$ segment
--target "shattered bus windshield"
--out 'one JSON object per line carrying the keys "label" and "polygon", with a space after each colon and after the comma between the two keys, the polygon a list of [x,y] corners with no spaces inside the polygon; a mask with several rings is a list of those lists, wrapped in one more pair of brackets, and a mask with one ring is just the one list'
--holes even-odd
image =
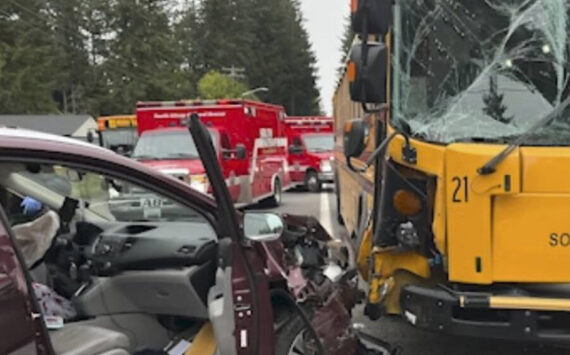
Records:
{"label": "shattered bus windshield", "polygon": [[[568,81],[570,77],[569,54],[569,0],[398,0],[394,15],[394,108],[396,117],[408,122],[415,136],[432,142],[447,143],[466,141],[510,142],[523,133],[568,97]],[[539,130],[524,143],[531,145],[570,145],[570,114],[563,114]]]}

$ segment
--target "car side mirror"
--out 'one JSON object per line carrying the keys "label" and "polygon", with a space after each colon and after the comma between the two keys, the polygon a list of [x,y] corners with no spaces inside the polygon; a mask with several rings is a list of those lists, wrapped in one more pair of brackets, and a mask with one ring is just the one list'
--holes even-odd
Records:
{"label": "car side mirror", "polygon": [[266,242],[278,240],[281,236],[285,228],[285,224],[279,215],[272,213],[250,212],[246,212],[244,216],[244,229],[245,237],[251,241],[258,242]]}
{"label": "car side mirror", "polygon": [[392,22],[392,0],[351,0],[351,20],[353,29],[357,33],[363,33],[365,29],[365,21],[368,34],[378,34],[383,36],[388,32]]}
{"label": "car side mirror", "polygon": [[[385,45],[380,43],[366,44],[368,45],[358,44],[354,45],[351,51],[351,58],[348,67],[348,75],[350,87],[350,93],[352,101],[362,103],[379,104],[383,104],[387,102],[386,91],[387,52]],[[367,49],[365,54],[364,48]]]}
{"label": "car side mirror", "polygon": [[235,148],[236,154],[236,159],[238,159],[242,160],[247,158],[247,152],[244,144],[240,143],[238,143]]}
{"label": "car side mirror", "polygon": [[294,155],[298,155],[302,153],[303,151],[303,147],[301,146],[295,145],[291,145],[293,146],[289,146],[289,154]]}
{"label": "car side mirror", "polygon": [[362,154],[368,143],[369,135],[369,129],[366,123],[361,119],[354,119],[345,123],[344,130],[343,141],[344,153],[347,158],[358,157]]}

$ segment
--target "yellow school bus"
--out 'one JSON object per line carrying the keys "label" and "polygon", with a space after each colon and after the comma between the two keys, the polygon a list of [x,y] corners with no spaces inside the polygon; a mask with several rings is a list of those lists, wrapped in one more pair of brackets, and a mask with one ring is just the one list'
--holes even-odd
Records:
{"label": "yellow school bus", "polygon": [[135,115],[117,115],[115,116],[105,116],[97,118],[98,128],[99,144],[104,147],[123,154],[130,154],[134,148],[138,137],[137,130],[137,121]]}
{"label": "yellow school bus", "polygon": [[[345,68],[345,71],[339,80],[338,85],[333,98],[333,111],[335,130],[335,182],[337,195],[337,210],[338,220],[345,225],[350,235],[354,238],[358,231],[359,226],[363,225],[366,221],[371,212],[374,192],[374,166],[363,174],[359,174],[349,169],[343,150],[343,128],[345,123],[357,117],[362,117],[363,113],[361,105],[350,100],[348,75]],[[374,149],[374,140],[369,140],[366,149],[366,154],[369,155]],[[362,163],[361,156],[352,160],[355,164]],[[372,126],[372,130],[376,129]]]}
{"label": "yellow school bus", "polygon": [[387,314],[401,315],[414,326],[446,333],[506,339],[568,343],[570,339],[570,196],[570,5],[567,0],[457,1],[352,0],[353,26],[358,35],[334,98],[335,121],[339,136],[336,164],[340,213],[353,239],[355,262],[369,287],[365,312],[372,320]]}

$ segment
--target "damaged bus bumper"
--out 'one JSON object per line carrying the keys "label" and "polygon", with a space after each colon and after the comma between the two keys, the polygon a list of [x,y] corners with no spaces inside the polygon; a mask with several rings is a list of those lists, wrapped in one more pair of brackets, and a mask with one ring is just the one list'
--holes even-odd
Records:
{"label": "damaged bus bumper", "polygon": [[443,288],[428,288],[409,285],[402,289],[400,300],[403,314],[406,319],[415,326],[423,329],[457,335],[529,342],[546,342],[570,345],[570,334],[567,329],[567,325],[570,321],[570,299],[556,298],[531,297],[512,295],[496,295],[483,293],[465,292],[456,292]]}

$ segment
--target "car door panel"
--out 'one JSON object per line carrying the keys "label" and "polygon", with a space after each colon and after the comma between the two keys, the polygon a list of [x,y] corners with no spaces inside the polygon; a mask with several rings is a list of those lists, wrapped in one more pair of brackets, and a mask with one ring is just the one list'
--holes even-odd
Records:
{"label": "car door panel", "polygon": [[0,332],[2,340],[0,344],[0,354],[51,354],[51,350],[45,329],[37,311],[32,289],[21,262],[22,259],[14,247],[6,217],[0,205],[0,308],[2,312],[0,319]]}

